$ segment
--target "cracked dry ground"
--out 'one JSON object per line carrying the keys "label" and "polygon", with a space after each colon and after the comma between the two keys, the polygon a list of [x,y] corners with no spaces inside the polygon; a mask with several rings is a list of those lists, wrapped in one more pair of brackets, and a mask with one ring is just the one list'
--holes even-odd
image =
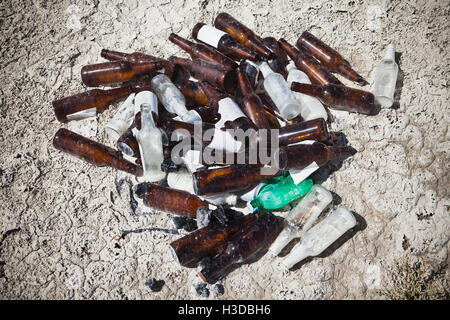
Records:
{"label": "cracked dry ground", "polygon": [[[0,2],[1,47],[1,90],[0,229],[0,297],[4,299],[84,298],[141,299],[181,299],[198,298],[194,286],[200,282],[195,270],[181,267],[174,262],[168,249],[169,242],[181,236],[156,230],[130,233],[121,238],[121,231],[155,227],[173,229],[169,214],[152,212],[140,206],[135,214],[130,206],[128,185],[116,189],[116,183],[127,175],[108,168],[97,168],[56,150],[51,145],[52,137],[60,126],[88,126],[88,133],[100,142],[112,145],[103,130],[118,104],[98,116],[97,120],[65,125],[58,123],[51,108],[51,101],[86,90],[81,83],[80,70],[83,65],[103,61],[98,54],[103,47],[127,52],[142,51],[158,56],[186,55],[166,39],[172,31],[189,38],[191,29],[197,21],[211,23],[219,11],[228,11],[263,36],[284,37],[292,43],[305,28],[341,52],[370,83],[373,79],[373,68],[379,61],[388,42],[396,43],[400,58],[400,78],[396,106],[373,117],[334,111],[330,130],[343,131],[358,153],[329,175],[326,168],[314,177],[337,195],[335,200],[351,209],[358,216],[359,228],[324,255],[310,260],[290,272],[280,271],[276,261],[265,255],[254,262],[235,269],[224,279],[225,295],[216,296],[213,289],[209,298],[266,299],[378,299],[377,290],[390,287],[394,261],[406,257],[422,261],[430,273],[438,272],[448,280],[449,199],[448,153],[450,144],[448,129],[448,19],[448,1],[404,1],[384,2],[340,1],[330,4],[325,1],[219,1],[127,1],[123,0],[107,1],[5,1]],[[165,280],[165,285],[160,292],[151,292],[144,283],[151,277]]]}

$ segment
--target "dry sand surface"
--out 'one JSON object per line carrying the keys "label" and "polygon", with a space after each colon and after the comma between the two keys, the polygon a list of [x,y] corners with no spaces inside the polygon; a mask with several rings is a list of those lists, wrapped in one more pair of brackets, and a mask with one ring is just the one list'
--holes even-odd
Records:
{"label": "dry sand surface", "polygon": [[[396,261],[421,262],[425,275],[438,286],[448,280],[448,241],[450,236],[448,155],[449,149],[449,53],[449,1],[305,1],[291,0],[269,1],[185,1],[181,0],[129,1],[19,1],[5,0],[0,2],[1,54],[0,144],[2,152],[0,159],[0,298],[8,299],[276,299],[379,299],[379,290],[393,288],[392,275]],[[113,147],[103,129],[118,107],[116,103],[95,119],[62,124],[56,120],[51,105],[53,100],[87,90],[79,79],[82,65],[104,61],[99,55],[102,47],[127,52],[143,51],[156,56],[187,55],[167,40],[172,31],[188,38],[195,22],[211,23],[220,11],[227,11],[263,36],[283,37],[294,43],[302,31],[308,30],[342,53],[369,82],[373,81],[375,65],[381,60],[385,47],[391,42],[396,43],[400,69],[396,105],[372,117],[333,110],[330,130],[344,132],[349,142],[359,152],[331,174],[329,165],[314,177],[335,194],[335,203],[345,205],[355,213],[359,223],[357,228],[323,255],[309,260],[289,272],[279,269],[278,261],[267,254],[235,269],[222,282],[226,292],[219,296],[209,284],[210,297],[198,297],[194,287],[201,282],[195,270],[181,267],[174,261],[168,249],[168,243],[186,233],[174,234],[151,228],[175,229],[170,216],[139,206],[136,212],[131,209],[129,183],[117,184],[122,179],[132,177],[109,168],[97,168],[54,149],[50,141],[59,127],[66,127]],[[161,291],[152,293],[145,283],[152,277],[166,281]],[[142,231],[121,235],[126,230]]]}

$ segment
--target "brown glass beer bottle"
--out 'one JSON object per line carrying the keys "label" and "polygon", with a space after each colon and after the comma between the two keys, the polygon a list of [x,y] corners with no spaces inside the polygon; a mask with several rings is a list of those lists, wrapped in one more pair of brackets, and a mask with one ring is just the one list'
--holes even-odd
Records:
{"label": "brown glass beer bottle", "polygon": [[328,70],[338,73],[350,80],[356,82],[360,85],[367,85],[368,83],[364,78],[351,68],[350,63],[346,60],[335,50],[330,47],[322,41],[310,33],[306,31],[304,31],[297,41],[297,47],[304,50],[321,62]]}
{"label": "brown glass beer bottle", "polygon": [[97,166],[109,166],[137,176],[142,176],[142,168],[126,160],[121,156],[120,152],[102,144],[82,136],[64,128],[60,128],[56,133],[53,140],[53,146],[57,149],[63,151]]}
{"label": "brown glass beer bottle", "polygon": [[196,171],[193,175],[194,179],[194,189],[196,194],[201,195],[210,195],[229,192],[237,191],[245,189],[251,184],[259,181],[265,179],[278,175],[280,171],[276,171],[275,173],[267,175],[262,173],[262,167],[256,166],[237,165],[233,166],[212,169],[200,170]]}
{"label": "brown glass beer bottle", "polygon": [[236,62],[221,53],[213,48],[204,44],[198,43],[194,43],[175,34],[176,33],[170,33],[169,40],[180,47],[190,55],[192,59],[199,59],[212,62],[217,63],[221,65],[227,69],[236,69],[238,65]]}
{"label": "brown glass beer bottle", "polygon": [[259,215],[258,219],[245,228],[240,230],[231,237],[226,245],[225,249],[217,256],[212,258],[212,261],[205,266],[198,274],[203,281],[212,283],[231,265],[244,262],[259,250],[267,246],[274,241],[283,228],[283,224],[278,217],[268,212],[266,212]]}
{"label": "brown glass beer bottle", "polygon": [[192,33],[193,38],[198,41],[202,42],[215,48],[219,51],[235,60],[247,59],[253,61],[257,61],[261,59],[257,53],[250,49],[244,46],[238,42],[229,34],[204,23],[197,23],[194,27]]}
{"label": "brown glass beer bottle", "polygon": [[101,57],[111,61],[115,61],[120,60],[126,61],[137,64],[142,63],[158,61],[163,63],[164,67],[164,73],[175,83],[179,81],[183,82],[189,79],[189,73],[181,67],[176,65],[168,60],[160,58],[150,55],[138,52],[133,53],[129,54],[110,50],[102,49],[101,52]]}
{"label": "brown glass beer bottle", "polygon": [[153,183],[150,183],[144,195],[143,202],[148,207],[178,215],[185,216],[191,218],[196,218],[198,209],[202,207],[212,210],[215,210],[219,207],[207,201],[201,199],[197,196],[186,191],[164,187]]}
{"label": "brown glass beer bottle", "polygon": [[200,81],[204,81],[208,82],[212,85],[226,92],[233,92],[236,86],[236,74],[235,70],[230,70],[223,67],[222,65],[215,63],[198,59],[190,60],[178,57],[173,56],[168,59],[173,63],[178,64],[187,70],[190,74],[193,77]]}
{"label": "brown glass beer bottle", "polygon": [[154,74],[159,70],[161,70],[164,66],[163,62],[157,61],[138,63],[133,63],[126,61],[114,61],[89,65],[84,66],[81,70],[81,77],[84,84],[88,86],[95,87],[97,86],[125,82],[130,80],[136,76],[147,73]]}
{"label": "brown glass beer bottle", "polygon": [[170,245],[174,259],[182,266],[195,266],[203,258],[214,254],[222,250],[231,236],[256,221],[257,215],[253,214],[249,214],[236,219],[232,221],[226,226],[215,223],[211,223],[205,227],[197,230],[183,237],[172,242]]}
{"label": "brown glass beer bottle", "polygon": [[266,59],[272,59],[277,58],[275,54],[263,44],[261,38],[258,36],[250,29],[238,21],[227,13],[223,12],[216,17],[214,24],[215,27],[228,33],[239,42],[252,49],[258,53]]}
{"label": "brown glass beer bottle", "polygon": [[130,95],[133,91],[131,87],[123,87],[119,88],[111,89],[108,90],[94,89],[68,97],[53,101],[52,104],[56,117],[61,122],[65,122],[70,120],[77,113],[89,109],[96,108],[97,112],[101,112],[107,108],[112,102],[119,99]]}
{"label": "brown glass beer bottle", "polygon": [[299,50],[287,42],[285,39],[281,38],[279,41],[280,46],[289,56],[293,61],[298,69],[304,72],[308,76],[312,83],[323,85],[332,84],[342,84],[330,71],[326,69],[323,65],[308,54],[304,52]]}
{"label": "brown glass beer bottle", "polygon": [[292,82],[291,86],[291,90],[306,94],[317,98],[322,102],[332,108],[337,110],[341,110],[369,115],[374,115],[380,110],[380,106],[375,102],[375,98],[373,94],[369,92],[344,86],[331,84],[322,86],[318,85],[306,84],[296,82]]}
{"label": "brown glass beer bottle", "polygon": [[199,84],[199,82],[191,81],[192,80],[187,80],[182,82],[176,83],[174,83],[177,87],[182,93],[188,101],[187,100],[187,104],[193,104],[205,106],[210,104],[210,102],[205,94]]}

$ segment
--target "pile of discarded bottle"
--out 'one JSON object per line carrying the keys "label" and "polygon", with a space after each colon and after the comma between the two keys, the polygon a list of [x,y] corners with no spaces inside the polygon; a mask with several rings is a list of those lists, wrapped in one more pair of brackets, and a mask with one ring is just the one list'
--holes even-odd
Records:
{"label": "pile of discarded bottle", "polygon": [[[169,244],[175,259],[182,266],[199,268],[199,276],[205,281],[215,281],[233,264],[243,262],[260,250],[270,245],[269,251],[275,256],[295,237],[301,240],[281,262],[288,269],[306,257],[318,255],[357,223],[353,215],[346,207],[340,206],[320,220],[319,216],[332,201],[331,193],[308,178],[313,172],[330,161],[340,161],[354,154],[355,150],[340,139],[341,133],[328,131],[325,105],[333,109],[372,115],[378,112],[380,105],[373,93],[345,86],[332,73],[337,73],[361,85],[368,84],[339,53],[308,32],[303,32],[294,47],[284,39],[262,38],[227,13],[219,13],[212,26],[200,22],[193,27],[192,35],[196,43],[172,33],[168,39],[189,54],[193,60],[173,56],[165,59],[138,52],[129,54],[103,49],[100,55],[109,62],[84,66],[81,71],[82,82],[88,86],[121,85],[110,89],[95,89],[54,101],[53,106],[57,119],[62,122],[94,117],[116,100],[127,97],[105,128],[105,132],[116,144],[117,150],[62,128],[56,134],[53,141],[54,147],[98,166],[110,166],[134,175],[141,186],[139,195],[147,207],[197,220],[198,229]],[[275,165],[252,161],[247,150],[260,144],[263,130],[278,133]],[[190,150],[180,155],[181,163],[174,162],[174,149],[181,142],[189,141]],[[392,103],[393,91],[382,83],[380,94]],[[213,133],[211,139],[195,136],[196,126]],[[240,141],[231,132],[238,129],[254,132]],[[235,210],[237,201],[247,202],[248,214]],[[203,163],[202,156],[207,151],[214,155],[213,163]],[[291,209],[285,218],[270,211],[285,209],[290,204]],[[240,155],[243,162],[230,164],[229,159],[236,160]],[[273,166],[269,174],[261,170]],[[391,47],[390,57],[395,53]]]}

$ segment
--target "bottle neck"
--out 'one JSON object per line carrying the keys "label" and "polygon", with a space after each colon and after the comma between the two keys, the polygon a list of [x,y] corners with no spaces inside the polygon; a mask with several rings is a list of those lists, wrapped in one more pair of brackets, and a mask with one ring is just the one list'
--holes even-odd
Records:
{"label": "bottle neck", "polygon": [[264,78],[267,78],[267,76],[274,72],[267,63],[267,62],[263,61],[265,62],[260,63],[259,68],[259,69],[262,74]]}
{"label": "bottle neck", "polygon": [[291,85],[291,90],[294,91],[309,95],[315,97],[320,97],[322,94],[323,90],[323,86],[301,83],[293,81]]}
{"label": "bottle neck", "polygon": [[194,43],[175,34],[176,33],[171,33],[169,37],[169,40],[181,48],[185,51],[191,54]]}
{"label": "bottle neck", "polygon": [[104,58],[111,61],[120,60],[127,60],[127,59],[130,55],[126,53],[119,52],[106,49],[103,49],[102,48],[100,56]]}
{"label": "bottle neck", "polygon": [[385,53],[383,61],[388,62],[395,62],[395,44],[392,43],[388,45],[385,51]]}
{"label": "bottle neck", "polygon": [[238,80],[239,86],[241,90],[242,95],[245,96],[249,95],[254,94],[253,89],[250,82],[242,68],[242,66],[239,66],[237,70],[238,70]]}
{"label": "bottle neck", "polygon": [[357,152],[353,147],[347,146],[329,146],[328,148],[327,146],[328,160],[343,160],[353,155]]}

